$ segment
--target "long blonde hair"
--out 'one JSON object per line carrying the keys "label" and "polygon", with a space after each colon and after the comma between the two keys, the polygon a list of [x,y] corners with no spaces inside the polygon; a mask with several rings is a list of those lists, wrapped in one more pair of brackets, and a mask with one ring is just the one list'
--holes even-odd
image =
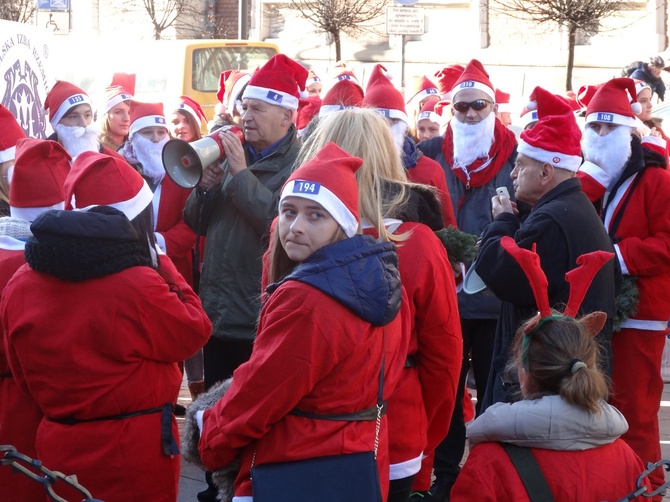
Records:
{"label": "long blonde hair", "polygon": [[[303,145],[295,164],[296,168],[309,160],[331,140],[350,154],[362,159],[363,163],[356,174],[358,186],[359,210],[362,219],[376,229],[381,240],[400,242],[406,240],[409,234],[391,235],[384,226],[384,217],[391,217],[407,204],[413,183],[408,182],[399,152],[396,146],[388,124],[383,117],[373,110],[362,108],[352,108],[333,113],[319,120],[319,124]],[[389,190],[389,186],[393,186],[394,190]]]}

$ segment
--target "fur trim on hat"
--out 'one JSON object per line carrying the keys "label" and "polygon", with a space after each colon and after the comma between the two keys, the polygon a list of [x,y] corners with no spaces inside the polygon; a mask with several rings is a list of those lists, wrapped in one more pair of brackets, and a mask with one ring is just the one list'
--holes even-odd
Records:
{"label": "fur trim on hat", "polygon": [[[189,405],[186,411],[184,429],[181,443],[183,458],[201,468],[205,469],[200,458],[198,447],[200,434],[195,415],[199,411],[210,410],[223,397],[231,386],[232,377],[213,386],[206,392],[202,394]],[[219,501],[224,502],[231,502],[234,494],[234,482],[240,470],[239,460],[235,460],[233,463],[212,473],[212,481],[217,486],[219,493]]]}

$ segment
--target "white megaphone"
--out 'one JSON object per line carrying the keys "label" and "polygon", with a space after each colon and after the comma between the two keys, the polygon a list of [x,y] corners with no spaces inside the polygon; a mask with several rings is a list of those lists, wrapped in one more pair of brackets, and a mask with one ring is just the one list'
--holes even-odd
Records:
{"label": "white megaphone", "polygon": [[170,178],[178,185],[185,188],[193,188],[200,182],[204,168],[214,162],[225,157],[225,151],[219,136],[220,131],[230,131],[237,135],[240,141],[244,142],[244,135],[242,130],[235,126],[227,126],[197,141],[191,143],[178,139],[171,139],[164,146],[162,152],[162,161],[165,169]]}

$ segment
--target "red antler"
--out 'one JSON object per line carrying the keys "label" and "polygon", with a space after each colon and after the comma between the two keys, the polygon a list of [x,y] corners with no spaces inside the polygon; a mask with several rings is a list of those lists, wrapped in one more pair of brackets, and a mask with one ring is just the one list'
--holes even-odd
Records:
{"label": "red antler", "polygon": [[512,237],[504,236],[501,240],[501,245],[519,264],[528,278],[540,313],[543,318],[551,315],[551,311],[548,296],[548,281],[540,265],[540,261],[539,257],[536,253],[536,244],[533,244],[531,251],[519,247]]}
{"label": "red antler", "polygon": [[575,317],[588,290],[595,276],[603,266],[615,256],[614,253],[603,251],[596,251],[579,256],[576,261],[578,267],[566,273],[565,278],[570,285],[570,292],[566,307],[563,313],[566,316]]}

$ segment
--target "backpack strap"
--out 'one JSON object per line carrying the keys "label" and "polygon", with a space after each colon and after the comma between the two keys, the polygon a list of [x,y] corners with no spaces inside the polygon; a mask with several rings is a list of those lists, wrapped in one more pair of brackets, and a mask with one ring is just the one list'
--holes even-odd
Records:
{"label": "backpack strap", "polygon": [[507,454],[519,475],[531,502],[554,502],[554,498],[540,467],[532,453],[530,448],[520,447],[509,443],[501,442],[500,444]]}

